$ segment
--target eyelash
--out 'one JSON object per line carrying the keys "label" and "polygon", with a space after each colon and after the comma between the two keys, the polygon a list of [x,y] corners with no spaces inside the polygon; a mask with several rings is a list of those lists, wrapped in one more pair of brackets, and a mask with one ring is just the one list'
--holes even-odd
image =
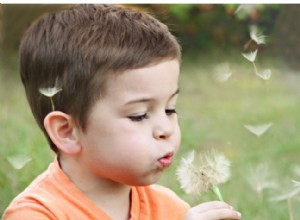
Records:
{"label": "eyelash", "polygon": [[177,113],[175,109],[166,109],[165,111],[167,115],[176,114]]}
{"label": "eyelash", "polygon": [[145,114],[133,116],[130,116],[128,117],[131,121],[138,122],[148,118],[148,116],[146,112]]}
{"label": "eyelash", "polygon": [[[145,119],[148,119],[149,117],[147,113],[143,113],[145,114],[133,116],[128,116],[128,117],[131,121],[138,122],[139,122]],[[165,111],[166,115],[170,115],[175,114],[177,113],[175,109],[166,109]]]}

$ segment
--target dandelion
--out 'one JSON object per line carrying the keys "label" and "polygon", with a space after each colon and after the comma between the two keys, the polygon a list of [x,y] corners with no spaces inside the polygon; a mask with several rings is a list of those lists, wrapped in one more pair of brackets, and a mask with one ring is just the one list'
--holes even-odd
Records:
{"label": "dandelion", "polygon": [[204,192],[211,190],[218,196],[219,200],[223,201],[223,199],[218,186],[219,184],[224,183],[229,180],[230,174],[230,163],[224,155],[218,153],[214,150],[209,151],[211,152],[201,154],[197,154],[195,159],[195,152],[193,151],[189,153],[187,157],[182,159],[181,163],[176,172],[177,176],[182,188],[186,193],[200,195]]}
{"label": "dandelion", "polygon": [[294,165],[291,167],[291,171],[292,171],[294,175],[300,176],[300,166],[298,165]]}
{"label": "dandelion", "polygon": [[256,66],[255,61],[257,55],[257,51],[256,49],[253,53],[252,51],[248,53],[242,53],[243,57],[244,57],[253,64],[254,70],[256,75],[263,79],[264,80],[269,80],[271,76],[272,73],[270,69],[264,69],[260,74],[258,71]]}
{"label": "dandelion", "polygon": [[271,76],[272,73],[270,69],[264,69],[262,73],[257,73],[258,76],[264,80],[269,80]]}
{"label": "dandelion", "polygon": [[17,170],[18,170],[22,169],[25,165],[29,163],[32,159],[30,156],[26,155],[13,155],[15,156],[11,156],[7,157],[7,159],[12,166]]}
{"label": "dandelion", "polygon": [[273,180],[272,181],[273,173],[268,164],[264,163],[260,163],[262,164],[259,164],[254,167],[252,167],[247,179],[248,182],[252,189],[260,195],[262,194],[263,190],[268,189],[274,189],[278,187],[277,183]]}
{"label": "dandelion", "polygon": [[251,25],[249,29],[250,29],[250,39],[244,46],[245,51],[249,46],[252,43],[250,42],[254,42],[258,45],[267,43],[266,42],[266,36],[261,33],[263,32],[259,32],[257,26],[255,25]]}
{"label": "dandelion", "polygon": [[215,73],[215,79],[220,82],[224,82],[228,80],[232,75],[231,69],[230,68],[229,63],[225,62],[226,63],[221,63],[217,65],[216,64]]}
{"label": "dandelion", "polygon": [[297,196],[300,192],[300,182],[293,180],[292,181],[293,185],[292,188],[289,189],[281,194],[270,198],[270,201],[284,201],[286,200],[288,204],[288,207],[290,220],[293,220],[294,218],[293,210],[292,208],[291,199]]}
{"label": "dandelion", "polygon": [[279,195],[275,196],[270,198],[270,201],[282,201],[290,199],[296,196],[300,193],[300,182],[293,180],[292,179],[293,186],[291,188],[284,192]]}
{"label": "dandelion", "polygon": [[51,102],[52,110],[53,112],[55,109],[53,100],[53,96],[57,94],[59,92],[63,90],[61,88],[53,87],[49,87],[47,88],[41,88],[40,87],[39,92],[45,96],[49,97]]}
{"label": "dandelion", "polygon": [[255,72],[256,75],[259,75],[255,62],[254,62],[256,58],[257,54],[257,50],[256,49],[253,53],[252,51],[248,53],[242,53],[243,57],[244,57],[253,64],[253,65]]}
{"label": "dandelion", "polygon": [[243,56],[248,60],[253,63],[254,63],[255,60],[257,55],[257,51],[256,49],[253,53],[252,51],[248,53],[242,53]]}
{"label": "dandelion", "polygon": [[251,25],[250,28],[250,36],[251,40],[252,40],[259,45],[261,44],[265,44],[266,42],[266,36],[262,34],[262,33],[258,31],[258,29],[256,25]]}
{"label": "dandelion", "polygon": [[238,16],[239,18],[243,19],[250,16],[258,10],[259,6],[254,4],[241,4],[241,6],[240,4],[236,10],[235,10],[234,14]]}
{"label": "dandelion", "polygon": [[270,127],[274,124],[270,122],[270,123],[261,124],[255,125],[251,125],[247,124],[243,126],[249,131],[254,134],[258,137],[259,137],[269,130],[270,128]]}

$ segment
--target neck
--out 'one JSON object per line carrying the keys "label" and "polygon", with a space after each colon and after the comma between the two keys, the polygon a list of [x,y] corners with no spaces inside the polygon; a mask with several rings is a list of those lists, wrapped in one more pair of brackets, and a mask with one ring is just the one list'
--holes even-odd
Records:
{"label": "neck", "polygon": [[96,176],[88,172],[86,172],[74,158],[65,157],[61,155],[59,159],[61,168],[70,179],[96,206],[102,210],[107,214],[113,219],[128,219],[130,212],[130,199],[131,187],[114,181]]}
{"label": "neck", "polygon": [[[122,219],[126,220],[129,219],[131,206],[131,191],[130,187],[118,184],[117,186],[112,186],[110,183],[109,186],[105,187],[104,188],[102,184],[100,188],[99,185],[94,188],[90,188],[90,189],[83,192],[96,206],[105,212],[113,219]],[[98,189],[101,188],[100,190]]]}

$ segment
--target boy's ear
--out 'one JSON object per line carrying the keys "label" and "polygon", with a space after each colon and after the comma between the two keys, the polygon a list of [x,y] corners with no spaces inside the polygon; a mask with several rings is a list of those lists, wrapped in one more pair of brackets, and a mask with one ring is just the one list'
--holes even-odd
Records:
{"label": "boy's ear", "polygon": [[54,111],[52,112],[51,112],[45,117],[44,122],[44,126],[50,138],[60,151],[67,154],[78,154],[81,150],[81,146],[79,141],[78,138],[77,128],[75,123],[72,117],[67,114],[64,113],[59,111]]}

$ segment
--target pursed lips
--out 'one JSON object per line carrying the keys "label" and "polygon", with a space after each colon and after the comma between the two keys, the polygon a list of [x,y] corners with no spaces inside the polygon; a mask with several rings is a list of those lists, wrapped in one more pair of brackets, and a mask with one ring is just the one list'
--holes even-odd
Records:
{"label": "pursed lips", "polygon": [[163,168],[167,168],[168,167],[172,164],[173,160],[174,153],[172,152],[170,152],[166,154],[162,157],[158,159],[158,161]]}

